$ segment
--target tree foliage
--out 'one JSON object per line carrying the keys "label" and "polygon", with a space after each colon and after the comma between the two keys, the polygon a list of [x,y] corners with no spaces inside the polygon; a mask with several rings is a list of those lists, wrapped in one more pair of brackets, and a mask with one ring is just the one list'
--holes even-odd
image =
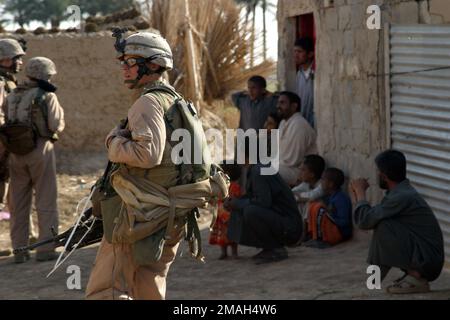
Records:
{"label": "tree foliage", "polygon": [[119,11],[123,9],[129,8],[135,5],[137,1],[131,0],[94,0],[96,1],[90,0],[77,0],[73,3],[79,5],[83,14],[86,13],[93,16],[97,14],[105,15]]}
{"label": "tree foliage", "polygon": [[35,11],[36,5],[35,1],[23,0],[5,0],[1,3],[4,4],[3,12],[10,13],[13,17],[13,21],[19,24],[22,28],[33,20],[33,12]]}
{"label": "tree foliage", "polygon": [[0,0],[0,4],[4,4],[3,12],[11,14],[13,17],[13,21],[19,24],[22,28],[32,21],[38,21],[45,24],[50,22],[52,27],[58,27],[68,16],[67,8],[71,5],[77,5],[81,8],[81,13],[90,15],[103,14],[103,15],[115,12],[127,8],[131,7],[136,4],[136,0],[30,0]]}

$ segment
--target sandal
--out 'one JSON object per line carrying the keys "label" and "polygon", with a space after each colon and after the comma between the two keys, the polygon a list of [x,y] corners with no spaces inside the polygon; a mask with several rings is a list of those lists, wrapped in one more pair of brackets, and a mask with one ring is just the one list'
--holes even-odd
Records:
{"label": "sandal", "polygon": [[394,284],[398,283],[404,280],[408,275],[409,274],[405,272],[401,277],[393,281],[393,285]]}
{"label": "sandal", "polygon": [[403,294],[422,293],[426,293],[430,291],[430,289],[428,281],[424,279],[417,279],[408,275],[402,279],[396,280],[391,286],[387,287],[386,291],[391,294]]}
{"label": "sandal", "polygon": [[264,249],[262,250],[258,253],[251,257],[251,259],[256,260],[261,259],[259,258],[263,258],[270,255],[271,253],[271,251],[267,249]]}

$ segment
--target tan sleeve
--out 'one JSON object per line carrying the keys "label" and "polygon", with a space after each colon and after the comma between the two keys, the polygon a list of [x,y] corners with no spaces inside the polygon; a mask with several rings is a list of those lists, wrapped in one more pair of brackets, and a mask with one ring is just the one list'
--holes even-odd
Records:
{"label": "tan sleeve", "polygon": [[120,127],[118,126],[114,128],[113,128],[106,137],[105,140],[105,145],[108,150],[110,145],[110,144],[112,140],[113,139],[118,135],[116,134],[120,129]]}
{"label": "tan sleeve", "polygon": [[56,95],[52,93],[47,94],[46,101],[48,109],[48,127],[50,131],[54,132],[59,133],[63,131],[65,127],[64,115],[64,111],[59,102]]}
{"label": "tan sleeve", "polygon": [[148,169],[159,165],[161,162],[166,141],[166,129],[164,119],[164,111],[154,97],[147,95],[139,98],[130,109],[128,113],[128,128],[131,132],[132,136],[132,140],[118,136],[111,138],[108,151],[109,160],[118,163],[124,163],[130,166]]}

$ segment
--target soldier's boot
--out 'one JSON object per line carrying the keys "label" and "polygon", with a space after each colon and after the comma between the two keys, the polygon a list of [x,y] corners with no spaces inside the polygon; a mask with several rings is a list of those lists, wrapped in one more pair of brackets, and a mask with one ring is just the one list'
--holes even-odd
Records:
{"label": "soldier's boot", "polygon": [[24,252],[20,252],[14,255],[14,262],[17,264],[24,263],[30,259],[30,255],[28,251]]}
{"label": "soldier's boot", "polygon": [[36,260],[40,262],[55,260],[57,259],[58,255],[55,251],[40,251],[36,253]]}
{"label": "soldier's boot", "polygon": [[4,257],[12,255],[11,254],[11,250],[0,250],[0,257]]}

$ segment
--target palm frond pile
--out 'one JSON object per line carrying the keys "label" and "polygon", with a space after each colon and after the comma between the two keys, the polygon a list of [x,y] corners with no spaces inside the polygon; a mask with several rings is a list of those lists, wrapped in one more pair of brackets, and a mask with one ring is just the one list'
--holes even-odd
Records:
{"label": "palm frond pile", "polygon": [[[249,54],[251,46],[250,23],[241,18],[240,9],[234,0],[152,0],[150,15],[150,25],[160,31],[173,47],[175,70],[170,73],[170,81],[184,94],[190,99],[197,102],[210,104],[215,100],[224,100],[232,90],[245,88],[248,78],[253,75],[268,76],[274,72],[274,63],[266,60],[250,69]],[[257,60],[262,60],[262,57],[253,57]]]}

